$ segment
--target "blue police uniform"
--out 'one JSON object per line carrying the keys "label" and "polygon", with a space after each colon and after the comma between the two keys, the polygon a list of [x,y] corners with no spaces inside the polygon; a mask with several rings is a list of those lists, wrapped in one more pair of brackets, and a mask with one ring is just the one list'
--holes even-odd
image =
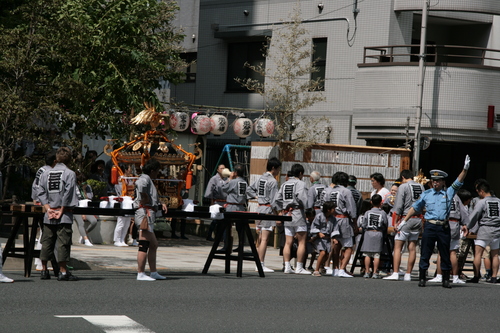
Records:
{"label": "blue police uniform", "polygon": [[[418,212],[422,212],[425,206],[426,211],[424,216],[425,222],[421,245],[421,253],[419,265],[420,272],[427,271],[429,265],[429,261],[432,255],[435,243],[437,242],[437,246],[441,257],[441,269],[449,275],[449,271],[451,270],[450,251],[449,252],[451,237],[450,228],[448,222],[448,218],[453,200],[453,197],[463,184],[457,179],[449,188],[438,191],[434,189],[430,189],[424,192],[418,200],[411,206]],[[431,179],[441,179],[448,176],[445,172],[438,170],[431,170]]]}

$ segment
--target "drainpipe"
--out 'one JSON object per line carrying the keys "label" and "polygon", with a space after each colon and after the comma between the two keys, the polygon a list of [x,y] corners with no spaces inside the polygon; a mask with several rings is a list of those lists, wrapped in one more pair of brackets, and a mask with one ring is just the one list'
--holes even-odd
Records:
{"label": "drainpipe", "polygon": [[420,146],[421,134],[421,127],[423,92],[425,75],[426,41],[426,34],[428,13],[428,9],[430,5],[430,0],[424,0],[423,12],[422,13],[421,36],[419,58],[419,66],[418,99],[415,127],[415,132],[413,158],[413,170],[415,175],[417,175],[419,171]]}

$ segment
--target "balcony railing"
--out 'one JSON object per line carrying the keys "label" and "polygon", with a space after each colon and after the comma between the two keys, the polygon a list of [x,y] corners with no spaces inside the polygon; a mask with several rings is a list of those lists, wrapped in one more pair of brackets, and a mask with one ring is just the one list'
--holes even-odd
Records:
{"label": "balcony railing", "polygon": [[[466,46],[428,44],[427,46],[426,59],[426,64],[432,66],[443,66],[466,67],[487,68],[500,69],[500,50]],[[418,65],[420,44],[413,44],[409,45],[398,45],[364,47],[363,63],[358,65],[361,67],[372,66],[393,66]]]}

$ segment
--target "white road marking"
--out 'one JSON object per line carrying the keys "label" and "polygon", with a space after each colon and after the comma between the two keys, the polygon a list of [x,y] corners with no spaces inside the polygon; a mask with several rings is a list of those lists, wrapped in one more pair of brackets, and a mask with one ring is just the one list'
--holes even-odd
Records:
{"label": "white road marking", "polygon": [[154,333],[154,332],[124,315],[57,315],[54,317],[63,318],[82,318],[103,330],[104,332],[109,333]]}

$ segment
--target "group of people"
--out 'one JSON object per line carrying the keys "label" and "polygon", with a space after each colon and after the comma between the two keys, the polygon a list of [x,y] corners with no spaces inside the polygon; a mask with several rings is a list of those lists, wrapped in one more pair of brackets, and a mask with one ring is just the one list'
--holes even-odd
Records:
{"label": "group of people", "polygon": [[[425,287],[431,256],[436,245],[439,252],[437,276],[429,281],[442,283],[443,287],[450,288],[452,283],[466,283],[460,278],[457,256],[461,240],[471,232],[476,233],[474,257],[474,277],[466,282],[479,282],[483,252],[487,251],[492,265],[488,268],[488,282],[496,283],[498,267],[498,250],[500,246],[500,200],[493,196],[490,186],[486,180],[480,179],[475,182],[475,188],[478,195],[474,207],[469,208],[472,198],[471,192],[461,188],[470,165],[470,159],[467,155],[462,171],[448,189],[444,180],[449,176],[442,170],[430,170],[430,181],[416,182],[410,170],[402,170],[399,178],[390,189],[385,188],[385,177],[379,173],[370,174],[373,189],[370,198],[363,200],[361,193],[355,187],[357,178],[344,172],[335,172],[330,185],[322,184],[319,172],[311,172],[309,189],[303,180],[304,168],[301,164],[293,164],[285,182],[279,186],[276,178],[280,173],[281,162],[275,158],[268,159],[266,172],[250,186],[243,178],[241,166],[237,165],[229,177],[223,175],[224,165],[219,165],[217,174],[210,181],[204,196],[230,209],[244,210],[245,200],[256,200],[258,204],[257,213],[287,214],[293,219],[289,222],[257,221],[259,236],[258,255],[265,273],[275,271],[264,265],[267,244],[274,227],[283,228],[285,236],[283,251],[283,273],[308,274],[319,276],[327,274],[347,278],[354,277],[346,269],[357,244],[361,243],[360,251],[364,258],[362,271],[365,278],[380,278],[381,256],[388,227],[393,226],[394,232],[392,272],[384,280],[411,281],[411,274],[416,261],[417,242],[421,236],[421,252],[419,266],[419,286]],[[406,271],[400,270],[402,254],[405,244],[408,251],[408,260]],[[315,269],[306,268],[307,255],[312,252],[312,260],[317,257]],[[294,251],[296,258],[296,267],[292,267],[291,261]]]}
{"label": "group of people", "polygon": [[[73,214],[73,208],[77,207],[81,198],[91,198],[91,189],[82,185],[81,180],[74,171],[69,168],[72,161],[72,151],[66,147],[61,147],[54,153],[48,153],[46,160],[46,165],[38,170],[33,185],[32,196],[36,204],[44,206],[46,212],[43,221],[43,230],[40,237],[41,249],[40,255],[41,267],[41,280],[47,280],[51,278],[50,272],[47,265],[50,260],[58,263],[58,272],[54,271],[58,281],[75,281],[79,279],[68,270],[72,240],[72,226],[74,219],[78,221],[78,217]],[[137,281],[148,281],[162,280],[167,279],[156,271],[156,256],[158,244],[153,228],[157,211],[161,209],[166,212],[167,208],[165,204],[160,202],[157,190],[152,180],[157,178],[161,168],[161,163],[152,157],[142,167],[142,173],[133,184],[135,195],[133,206],[135,210],[134,220],[138,231],[138,253],[137,258],[138,268]],[[123,230],[118,228],[122,242],[132,217],[122,217]],[[0,268],[0,282],[13,282],[13,280],[3,275]],[[145,274],[146,261],[149,265],[150,275]],[[129,176],[130,169],[125,168],[125,177]],[[80,216],[80,220],[86,220],[90,217]]]}
{"label": "group of people", "polygon": [[[410,170],[403,170],[391,190],[386,189],[384,176],[377,172],[370,176],[374,190],[366,200],[355,187],[357,178],[344,172],[335,172],[329,185],[322,184],[319,172],[311,172],[309,189],[303,180],[305,168],[300,164],[293,164],[281,186],[276,179],[281,171],[281,162],[275,157],[267,161],[266,172],[250,185],[244,180],[245,168],[238,164],[231,173],[222,165],[218,165],[217,174],[209,181],[205,194],[212,204],[222,204],[227,211],[244,211],[248,200],[256,200],[258,204],[257,212],[268,214],[287,214],[292,221],[278,222],[268,220],[256,221],[259,237],[258,254],[264,272],[275,272],[265,264],[267,245],[276,226],[284,232],[283,253],[283,273],[288,274],[301,274],[319,276],[330,274],[337,277],[353,278],[346,268],[358,243],[364,258],[363,278],[380,278],[381,256],[388,227],[393,226],[395,232],[392,265],[393,273],[383,279],[410,281],[416,258],[417,241],[421,235],[421,252],[419,266],[419,287],[426,287],[430,259],[436,245],[439,252],[437,275],[431,282],[441,282],[443,287],[450,288],[450,283],[466,283],[460,279],[457,258],[461,238],[472,232],[476,233],[474,257],[474,277],[466,282],[479,282],[483,253],[487,252],[492,266],[487,267],[489,277],[488,282],[496,283],[499,265],[498,254],[500,246],[500,199],[495,197],[487,181],[481,178],[474,183],[479,198],[472,200],[471,192],[461,189],[471,162],[467,155],[462,171],[450,187],[446,187],[447,172],[431,169],[429,182],[416,182]],[[79,197],[86,196],[92,191],[82,186],[76,174],[68,168],[72,156],[70,148],[62,147],[46,161],[47,165],[38,170],[34,184],[34,198],[45,207],[44,226],[41,238],[41,279],[51,279],[46,263],[56,257],[60,270],[57,280],[62,281],[74,281],[79,280],[66,269],[70,257],[73,216],[72,208],[78,205]],[[134,220],[138,230],[138,281],[152,281],[166,278],[156,270],[156,254],[158,243],[153,230],[157,209],[167,210],[166,206],[161,204],[153,181],[161,170],[161,163],[151,158],[142,168],[142,173],[133,185],[135,190],[134,206],[136,210]],[[409,253],[406,271],[400,271],[402,252],[405,245]],[[315,269],[305,268],[309,252],[317,259]],[[0,266],[0,283],[13,281],[2,275]],[[215,221],[210,230],[209,239],[217,226]],[[150,275],[145,274],[146,261],[149,263]],[[296,265],[292,268],[291,259],[296,256]],[[131,221],[125,217],[124,226]]]}

